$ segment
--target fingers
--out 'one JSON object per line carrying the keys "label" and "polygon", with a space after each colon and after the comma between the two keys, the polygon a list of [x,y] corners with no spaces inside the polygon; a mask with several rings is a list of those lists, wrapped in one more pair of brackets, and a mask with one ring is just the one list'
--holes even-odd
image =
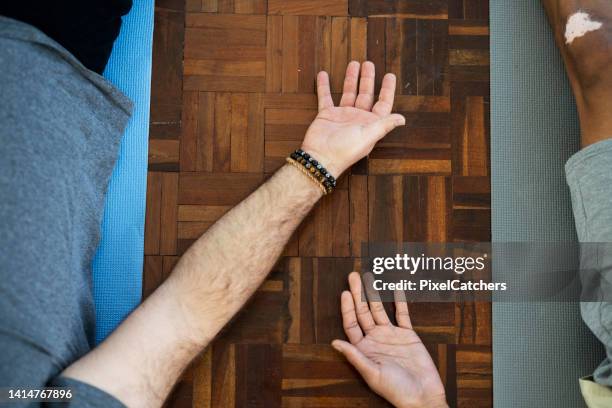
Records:
{"label": "fingers", "polygon": [[412,325],[410,319],[408,307],[404,292],[396,290],[394,293],[396,313],[396,320],[399,327],[408,329],[412,329]]}
{"label": "fingers", "polygon": [[[372,316],[374,320],[377,325],[388,325],[391,323],[386,312],[383,304],[380,300],[379,294],[373,289],[369,291],[365,291],[369,300],[369,305]],[[367,288],[373,288],[373,276],[370,272],[364,275],[364,279],[366,282]]]}
{"label": "fingers", "polygon": [[359,83],[359,93],[355,103],[355,107],[363,110],[371,111],[374,100],[375,67],[373,63],[368,60],[361,65],[361,77]]}
{"label": "fingers", "polygon": [[334,340],[331,345],[338,351],[343,354],[346,358],[357,370],[367,382],[373,381],[378,373],[378,369],[377,365],[354,346],[347,342],[339,340]]}
{"label": "fingers", "polygon": [[360,66],[359,62],[355,61],[351,61],[347,66],[343,88],[343,92],[339,106],[344,107],[354,107],[357,95],[357,89],[359,78]]}
{"label": "fingers", "polygon": [[372,109],[372,112],[380,116],[385,116],[390,114],[392,110],[393,105],[396,86],[396,78],[394,74],[388,73],[384,76],[382,83],[378,101],[376,103]]}
{"label": "fingers", "polygon": [[392,114],[384,117],[366,126],[364,130],[365,134],[377,141],[379,140],[396,127],[405,125],[405,119],[402,115],[398,114]]}
{"label": "fingers", "polygon": [[[375,67],[373,63],[369,61],[364,62],[361,66],[358,61],[351,61],[347,67],[343,87],[343,92],[339,106],[346,107],[354,107],[374,112],[380,116],[385,116],[391,113],[393,105],[396,86],[396,78],[394,74],[386,73],[383,79],[378,101],[374,105],[375,71]],[[317,88],[319,99],[319,109],[324,109],[333,106],[329,84],[329,78],[326,72],[322,71],[317,75]]]}
{"label": "fingers", "polygon": [[333,101],[331,96],[330,87],[329,77],[326,71],[320,71],[317,76],[317,83],[318,105],[318,109],[321,110],[328,108],[333,107]]}
{"label": "fingers", "polygon": [[358,342],[363,338],[363,334],[358,322],[353,297],[349,291],[343,291],[341,297],[341,310],[344,330],[350,342],[354,344]]}
{"label": "fingers", "polygon": [[[339,106],[344,107],[354,107],[370,111],[370,110],[380,116],[386,116],[391,113],[393,105],[396,86],[396,78],[394,74],[388,73],[384,76],[379,96],[379,100],[374,105],[375,71],[375,67],[373,63],[369,61],[364,62],[361,66],[358,61],[351,61],[348,65],[346,71],[343,88],[343,92]],[[326,86],[323,90],[326,96],[323,107],[328,107],[333,106],[329,89],[329,80],[325,72],[325,78],[321,78],[323,73],[320,73],[318,79],[319,105],[319,109],[323,109],[322,104],[321,79],[325,81]]]}
{"label": "fingers", "polygon": [[370,331],[375,328],[375,323],[367,303],[366,301],[362,300],[362,289],[360,276],[357,272],[353,272],[348,276],[350,291],[354,302],[356,314],[358,322],[362,329],[366,334]]}

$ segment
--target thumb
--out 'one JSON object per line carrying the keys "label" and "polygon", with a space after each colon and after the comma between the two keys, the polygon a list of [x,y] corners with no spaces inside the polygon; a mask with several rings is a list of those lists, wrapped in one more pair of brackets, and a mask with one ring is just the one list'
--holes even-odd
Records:
{"label": "thumb", "polygon": [[353,345],[345,341],[339,340],[334,340],[332,343],[332,347],[344,355],[350,364],[354,366],[357,370],[368,383],[374,380],[374,378],[378,372],[378,368],[376,364],[367,357]]}
{"label": "thumb", "polygon": [[397,114],[390,114],[368,125],[364,129],[367,135],[377,141],[383,137],[395,128],[399,126],[403,126],[406,122],[404,116]]}

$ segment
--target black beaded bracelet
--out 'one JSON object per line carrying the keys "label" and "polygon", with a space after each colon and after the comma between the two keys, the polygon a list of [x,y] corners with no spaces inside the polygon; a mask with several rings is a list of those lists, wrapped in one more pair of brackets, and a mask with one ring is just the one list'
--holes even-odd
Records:
{"label": "black beaded bracelet", "polygon": [[327,193],[331,193],[336,186],[337,182],[335,178],[328,172],[322,164],[301,149],[298,149],[289,156],[298,163],[302,165],[308,171],[323,185]]}

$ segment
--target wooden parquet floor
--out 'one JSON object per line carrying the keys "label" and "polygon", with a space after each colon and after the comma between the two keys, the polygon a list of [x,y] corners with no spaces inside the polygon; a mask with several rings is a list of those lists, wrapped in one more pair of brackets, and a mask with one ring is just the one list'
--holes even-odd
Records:
{"label": "wooden parquet floor", "polygon": [[[351,367],[328,345],[333,338],[342,337],[339,297],[347,275],[358,263],[363,242],[388,241],[470,242],[490,240],[489,126],[489,57],[488,0],[186,0],[158,0],[156,5],[145,248],[144,297],[164,280],[184,250],[228,209],[240,201],[281,165],[286,155],[298,146],[308,125],[317,112],[313,80],[318,69],[330,72],[333,93],[340,93],[346,63],[353,59],[374,61],[378,73],[395,72],[399,83],[395,109],[407,117],[407,126],[390,134],[340,182],[338,191],[324,199],[298,230],[272,274],[249,304],[184,375],[169,400],[168,407],[352,408],[389,406],[370,392]],[[412,305],[412,319],[438,366],[452,407],[492,407],[491,304],[456,303]]]}

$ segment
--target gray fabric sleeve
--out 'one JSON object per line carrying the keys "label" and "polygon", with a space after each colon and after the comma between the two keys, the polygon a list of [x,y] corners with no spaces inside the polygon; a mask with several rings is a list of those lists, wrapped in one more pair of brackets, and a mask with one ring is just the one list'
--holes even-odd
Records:
{"label": "gray fabric sleeve", "polygon": [[579,240],[584,243],[595,243],[596,245],[584,245],[581,262],[581,270],[597,271],[595,276],[589,276],[589,282],[584,282],[586,287],[593,286],[595,278],[595,299],[603,299],[598,302],[581,302],[581,313],[585,322],[605,347],[606,357],[593,374],[594,381],[602,385],[612,386],[612,303],[608,302],[612,287],[612,138],[585,148],[570,158],[566,164],[566,174],[571,193],[574,216]]}
{"label": "gray fabric sleeve", "polygon": [[[110,395],[90,385],[60,377],[64,369],[90,351],[93,344],[95,321],[92,291],[91,263],[98,243],[106,187],[116,160],[121,136],[130,116],[131,102],[102,77],[86,69],[64,49],[35,28],[23,23],[0,16],[0,88],[3,92],[0,107],[0,253],[0,386],[21,389],[39,389],[46,386],[64,386],[73,389],[73,402],[56,404],[65,407],[118,407],[123,405]],[[26,401],[11,406],[33,406]]]}
{"label": "gray fabric sleeve", "polygon": [[82,382],[66,377],[56,377],[47,385],[51,387],[58,387],[70,389],[72,394],[71,402],[53,403],[48,404],[47,407],[52,408],[75,408],[79,407],[88,408],[125,408],[125,405],[110,395],[99,389]]}
{"label": "gray fabric sleeve", "polygon": [[[109,394],[91,385],[72,379],[60,376],[63,364],[35,339],[16,333],[8,333],[0,330],[0,344],[2,348],[0,355],[0,386],[18,389],[39,389],[45,387],[59,387],[71,390],[72,396],[70,402],[44,403],[30,403],[26,401],[14,401],[10,402],[10,407],[36,407],[71,408],[81,407],[86,408],[122,408],[126,406]],[[0,406],[5,406],[1,401]]]}

